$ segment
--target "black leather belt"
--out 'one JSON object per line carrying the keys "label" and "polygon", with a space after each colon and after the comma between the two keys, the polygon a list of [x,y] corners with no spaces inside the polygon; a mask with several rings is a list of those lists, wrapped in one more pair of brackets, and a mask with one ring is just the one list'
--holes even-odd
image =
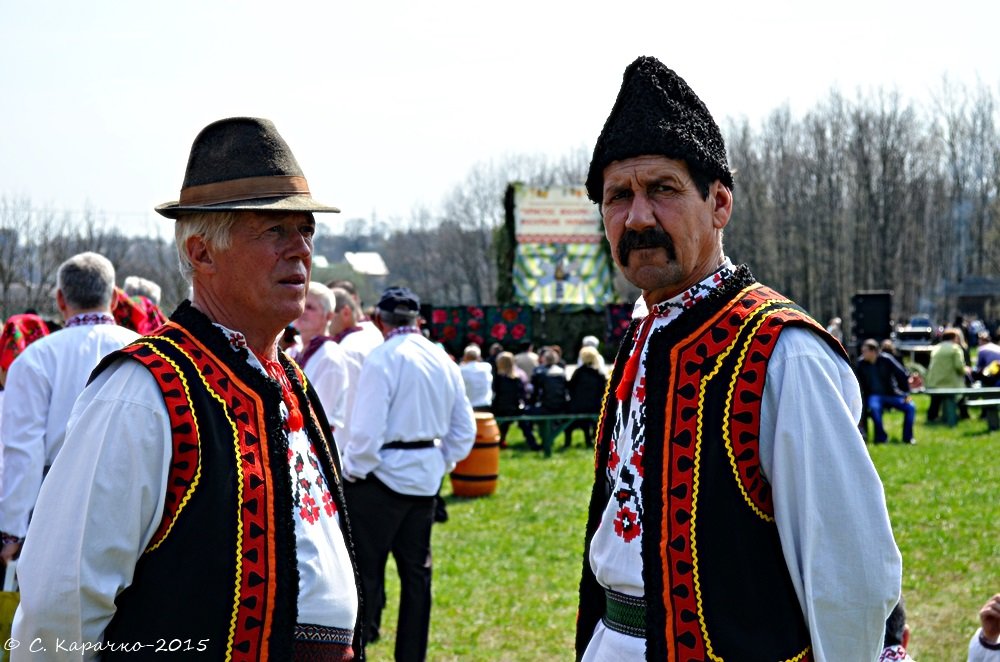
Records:
{"label": "black leather belt", "polygon": [[391,449],[412,450],[429,448],[433,448],[436,444],[436,440],[429,440],[403,441],[391,441],[383,444],[382,449]]}

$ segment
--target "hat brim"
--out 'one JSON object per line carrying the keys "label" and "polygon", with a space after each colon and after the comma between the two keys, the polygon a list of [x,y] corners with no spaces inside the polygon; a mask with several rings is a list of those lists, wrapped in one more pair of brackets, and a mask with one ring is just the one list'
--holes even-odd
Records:
{"label": "hat brim", "polygon": [[156,212],[167,218],[176,219],[182,214],[195,213],[241,211],[274,212],[336,213],[340,213],[341,209],[320,203],[308,195],[286,196],[235,201],[210,205],[195,205],[183,206],[177,201],[165,203],[154,208]]}

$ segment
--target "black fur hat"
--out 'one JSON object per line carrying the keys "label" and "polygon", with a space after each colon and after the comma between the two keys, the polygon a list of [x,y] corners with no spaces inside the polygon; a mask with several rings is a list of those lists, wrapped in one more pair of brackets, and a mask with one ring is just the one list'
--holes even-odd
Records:
{"label": "black fur hat", "polygon": [[612,110],[596,143],[586,183],[589,198],[600,205],[603,198],[603,171],[613,161],[644,155],[660,155],[684,161],[708,174],[712,180],[718,179],[729,188],[733,188],[733,178],[727,162],[725,146],[719,127],[704,104],[680,76],[653,57],[642,56],[635,60],[624,72],[622,85]]}
{"label": "black fur hat", "polygon": [[226,211],[339,212],[339,208],[323,205],[312,198],[305,178],[292,152],[271,121],[257,118],[228,118],[210,124],[201,131],[192,145],[179,201],[162,204],[154,209],[163,216],[176,219],[181,213]]}

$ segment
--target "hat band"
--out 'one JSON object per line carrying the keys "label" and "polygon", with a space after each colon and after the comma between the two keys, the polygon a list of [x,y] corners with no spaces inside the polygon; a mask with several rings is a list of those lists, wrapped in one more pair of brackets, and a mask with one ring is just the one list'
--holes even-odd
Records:
{"label": "hat band", "polygon": [[298,194],[310,195],[306,178],[299,176],[260,176],[187,187],[181,190],[179,202],[179,206],[204,205],[211,205],[238,201]]}

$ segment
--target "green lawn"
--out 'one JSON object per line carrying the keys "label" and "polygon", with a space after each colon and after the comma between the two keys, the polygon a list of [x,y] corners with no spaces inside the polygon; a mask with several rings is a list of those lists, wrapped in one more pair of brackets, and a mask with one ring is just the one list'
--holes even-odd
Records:
{"label": "green lawn", "polygon": [[[428,659],[433,660],[572,660],[574,626],[586,504],[592,479],[592,451],[583,447],[579,431],[572,449],[556,452],[549,460],[526,450],[515,427],[509,435],[514,447],[502,451],[499,486],[495,495],[477,499],[454,499],[447,479],[443,492],[448,500],[450,520],[434,527],[434,598]],[[977,624],[977,611],[989,596],[1000,591],[1000,501],[996,493],[1000,485],[1000,432],[988,433],[977,412],[953,429],[922,424],[927,397],[918,396],[917,446],[894,443],[868,447],[884,482],[895,534],[904,558],[903,586],[912,633],[911,652],[921,662],[964,660],[967,642]],[[383,638],[368,648],[370,660],[391,660],[399,590],[392,561],[387,569],[388,606],[383,617]],[[901,415],[894,412],[886,417],[891,440],[899,440]]]}

